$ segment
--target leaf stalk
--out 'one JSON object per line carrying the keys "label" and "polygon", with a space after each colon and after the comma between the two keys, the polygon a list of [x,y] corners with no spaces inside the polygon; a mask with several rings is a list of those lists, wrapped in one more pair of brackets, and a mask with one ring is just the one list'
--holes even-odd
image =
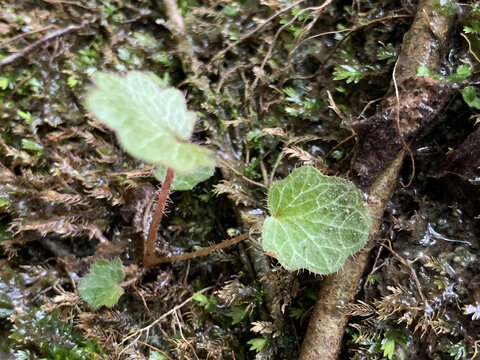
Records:
{"label": "leaf stalk", "polygon": [[157,232],[162,219],[167,199],[169,195],[172,182],[175,174],[173,168],[168,168],[165,179],[161,187],[158,192],[159,194],[157,203],[152,219],[148,232],[147,238],[145,246],[145,250],[143,262],[144,267],[148,268],[152,266],[157,258],[155,254],[155,244]]}

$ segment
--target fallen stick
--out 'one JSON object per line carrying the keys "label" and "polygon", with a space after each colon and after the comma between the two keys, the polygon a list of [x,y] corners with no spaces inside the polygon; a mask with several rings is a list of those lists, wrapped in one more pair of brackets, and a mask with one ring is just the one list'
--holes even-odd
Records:
{"label": "fallen stick", "polygon": [[39,47],[48,42],[54,39],[65,35],[69,33],[77,31],[83,28],[90,23],[85,21],[78,25],[71,25],[67,27],[54,31],[48,34],[17,52],[10,55],[1,60],[0,61],[0,69],[5,66],[10,64],[19,59],[29,54]]}
{"label": "fallen stick", "polygon": [[[396,186],[398,177],[406,151],[405,143],[409,145],[416,138],[422,135],[431,128],[438,113],[460,86],[459,84],[443,87],[440,82],[434,84],[433,79],[414,78],[418,67],[424,65],[435,71],[438,65],[441,48],[451,25],[453,19],[444,17],[434,11],[435,0],[420,0],[417,6],[417,11],[413,24],[405,36],[401,53],[397,61],[395,79],[395,92],[391,91],[385,96],[383,105],[375,115],[364,121],[356,124],[356,131],[359,135],[359,148],[352,166],[354,181],[360,188],[368,193],[369,202],[367,207],[372,217],[373,226],[365,249],[350,259],[339,272],[326,277],[322,285],[301,349],[299,360],[336,360],[340,353],[344,332],[348,322],[348,315],[341,310],[343,306],[353,301],[368,260],[370,251],[376,244],[376,237],[382,221],[384,210]],[[435,106],[423,113],[421,121],[417,121],[416,113],[423,104],[420,99],[425,94],[412,94],[418,89],[433,97],[431,102],[436,101]],[[376,143],[393,149],[381,159],[380,147],[372,149]],[[431,89],[436,86],[444,92],[442,96],[437,99]],[[390,134],[390,138],[379,141],[378,134]],[[411,84],[406,84],[399,93],[396,83],[403,85],[409,80]],[[413,103],[414,111],[407,107]],[[436,34],[432,33],[432,28],[436,28]],[[409,99],[411,103],[405,104]]]}

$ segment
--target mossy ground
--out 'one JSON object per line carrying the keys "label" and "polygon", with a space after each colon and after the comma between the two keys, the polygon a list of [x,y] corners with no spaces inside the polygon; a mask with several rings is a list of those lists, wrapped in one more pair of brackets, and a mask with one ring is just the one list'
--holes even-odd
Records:
{"label": "mossy ground", "polygon": [[[75,294],[75,285],[95,259],[120,257],[130,274],[137,272],[143,253],[142,233],[125,213],[143,210],[127,200],[128,190],[147,183],[156,184],[150,167],[124,154],[113,134],[96,122],[82,105],[90,76],[95,70],[124,71],[133,69],[153,72],[186,93],[190,109],[197,112],[199,119],[193,139],[218,151],[220,159],[215,176],[192,191],[173,193],[160,233],[166,241],[162,251],[187,252],[260,224],[265,214],[265,193],[272,181],[284,177],[299,164],[312,164],[328,173],[347,177],[355,146],[351,123],[374,114],[379,99],[387,92],[395,61],[416,6],[410,1],[333,2],[325,8],[314,2],[287,3],[279,1],[179,1],[188,36],[180,42],[161,2],[137,1],[3,1],[0,10],[0,60],[58,29],[86,21],[86,27],[49,40],[2,69],[0,75],[0,245],[0,321],[3,352],[22,359],[90,359],[102,357],[116,359],[296,359],[321,279],[308,273],[290,274],[274,264],[268,272],[253,255],[259,244],[250,243],[187,262],[155,267],[135,286],[130,286],[115,308],[92,311]],[[479,331],[479,223],[478,158],[467,157],[448,168],[447,156],[473,132],[478,111],[467,106],[457,95],[442,114],[440,124],[413,146],[416,178],[408,189],[398,188],[388,206],[379,239],[390,239],[394,250],[410,267],[379,245],[374,251],[358,299],[364,301],[348,309],[353,315],[341,356],[346,359],[471,359]],[[437,11],[451,11],[456,23],[443,49],[441,76],[453,75],[461,64],[471,69],[470,82],[478,81],[478,61],[473,57],[480,30],[478,9],[441,1]],[[122,343],[128,334],[149,325],[162,315],[203,289],[190,301],[150,329]],[[429,307],[420,307],[418,288],[411,276],[414,269]],[[413,167],[407,160],[401,176],[407,183]],[[473,45],[473,55],[459,33],[463,31]]]}

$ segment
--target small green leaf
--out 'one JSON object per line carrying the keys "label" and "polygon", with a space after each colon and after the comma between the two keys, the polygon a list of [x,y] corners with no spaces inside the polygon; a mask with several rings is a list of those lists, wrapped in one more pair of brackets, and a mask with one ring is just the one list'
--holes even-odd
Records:
{"label": "small green leaf", "polygon": [[300,105],[302,104],[301,96],[298,94],[296,92],[293,88],[289,87],[285,88],[284,87],[283,91],[287,96],[287,101],[296,103]]}
{"label": "small green leaf", "polygon": [[23,149],[32,151],[37,152],[38,155],[43,155],[43,146],[40,145],[33,141],[29,139],[22,139],[22,147]]}
{"label": "small green leaf", "polygon": [[245,316],[246,312],[246,307],[244,306],[234,306],[236,307],[232,307],[230,311],[227,315],[228,316],[232,318],[232,325],[235,325],[241,322]]}
{"label": "small green leaf", "polygon": [[417,72],[416,76],[425,77],[431,77],[431,73],[427,66],[422,65],[417,68]]}
{"label": "small green leaf", "polygon": [[214,166],[215,164],[208,149],[189,143],[196,117],[194,113],[187,110],[184,96],[179,90],[172,88],[162,88],[151,74],[133,71],[123,77],[108,73],[96,72],[92,78],[96,86],[89,90],[86,101],[88,109],[102,122],[117,132],[121,143],[130,154],[146,162],[162,164],[179,172],[189,173],[203,166]]}
{"label": "small green leaf", "polygon": [[394,353],[395,347],[395,342],[394,340],[386,339],[381,345],[381,350],[383,350],[383,356],[388,358],[389,360],[392,359]]}
{"label": "small green leaf", "polygon": [[130,59],[131,57],[131,52],[128,48],[124,47],[119,47],[117,50],[117,55],[120,60],[126,61]]}
{"label": "small green leaf", "polygon": [[216,308],[218,304],[218,300],[214,297],[209,298],[199,292],[196,292],[193,296],[192,298],[199,303],[199,305],[203,307],[207,310],[211,310]]}
{"label": "small green leaf", "polygon": [[344,64],[342,65],[336,65],[334,69],[333,74],[335,75],[334,80],[346,80],[346,83],[350,83],[352,82],[357,83],[361,80],[363,79],[363,75],[360,69],[356,66],[348,65]]}
{"label": "small green leaf", "polygon": [[392,359],[395,351],[395,347],[399,346],[405,348],[406,346],[406,338],[404,334],[397,330],[393,329],[386,333],[384,338],[381,343],[381,350],[383,350],[383,356],[388,358],[390,360]]}
{"label": "small green leaf", "polygon": [[167,357],[155,351],[153,351],[150,355],[148,360],[166,360],[167,358]]}
{"label": "small green leaf", "polygon": [[12,203],[12,201],[9,195],[5,194],[6,195],[0,195],[0,208],[7,207]]}
{"label": "small green leaf", "polygon": [[440,291],[443,287],[444,289],[444,284],[442,280],[438,279],[436,281],[435,279],[433,283],[438,286],[437,287]]}
{"label": "small green leaf", "polygon": [[377,51],[377,59],[380,60],[387,60],[387,64],[390,64],[394,62],[398,55],[396,48],[392,44],[388,44],[386,45],[378,48]]}
{"label": "small green leaf", "polygon": [[9,84],[9,79],[6,77],[0,76],[0,90],[4,90],[7,89],[7,88]]}
{"label": "small green leaf", "polygon": [[348,257],[361,249],[367,241],[371,226],[371,219],[364,206],[361,193],[351,182],[337,177],[331,177],[325,176],[311,166],[304,166],[294,171],[285,179],[274,183],[268,191],[268,207],[272,216],[268,217],[264,222],[262,233],[264,250],[272,253],[285,268],[292,271],[303,268],[318,274],[329,274],[340,269]]}
{"label": "small green leaf", "polygon": [[[176,172],[171,186],[171,190],[182,191],[190,190],[197,184],[206,180],[211,177],[214,173],[214,167],[202,167],[191,173],[182,173]],[[162,183],[165,179],[167,167],[163,165],[156,166],[154,177]]]}
{"label": "small green leaf", "polygon": [[72,74],[67,80],[67,85],[71,88],[72,88],[78,85],[82,84],[82,81],[74,76]]}
{"label": "small green leaf", "polygon": [[446,80],[453,82],[459,82],[467,80],[471,75],[471,70],[469,66],[465,65],[462,65],[457,68],[456,73],[448,76]]}
{"label": "small green leaf", "polygon": [[[172,67],[174,64],[172,60],[171,60],[169,56],[163,55],[159,53],[156,53],[152,55],[152,60],[165,66],[166,67]],[[167,72],[166,74],[168,74]]]}
{"label": "small green leaf", "polygon": [[468,351],[466,345],[459,343],[460,344],[455,344],[451,346],[448,350],[449,354],[454,357],[454,360],[463,360],[467,359]]}
{"label": "small green leaf", "polygon": [[205,307],[208,303],[208,299],[206,296],[199,292],[198,292],[193,295],[192,299],[198,302],[200,306]]}
{"label": "small green leaf", "polygon": [[89,274],[82,278],[78,285],[78,291],[81,298],[87,302],[92,309],[96,309],[103,306],[113,307],[124,292],[124,291],[120,284],[125,278],[125,276],[120,259],[118,258],[110,262],[105,260],[98,260],[94,262],[90,270]]}
{"label": "small green leaf", "polygon": [[255,338],[248,341],[247,344],[251,345],[250,350],[253,351],[259,352],[264,348],[267,343],[267,339],[265,338]]}
{"label": "small green leaf", "polygon": [[134,32],[133,35],[140,44],[148,48],[154,48],[158,45],[158,41],[151,35],[147,33]]}
{"label": "small green leaf", "polygon": [[305,313],[305,309],[297,307],[290,307],[289,311],[290,311],[289,317],[293,318],[297,320],[300,320]]}
{"label": "small green leaf", "polygon": [[474,86],[468,86],[463,89],[459,91],[462,95],[464,101],[471,107],[480,110],[480,99],[477,95],[477,92]]}
{"label": "small green leaf", "polygon": [[223,7],[222,12],[224,14],[227,16],[232,16],[232,17],[238,14],[239,10],[239,8],[235,6],[227,5]]}
{"label": "small green leaf", "polygon": [[18,109],[17,114],[26,121],[28,125],[31,125],[33,121],[33,118],[30,112],[26,112],[19,110]]}

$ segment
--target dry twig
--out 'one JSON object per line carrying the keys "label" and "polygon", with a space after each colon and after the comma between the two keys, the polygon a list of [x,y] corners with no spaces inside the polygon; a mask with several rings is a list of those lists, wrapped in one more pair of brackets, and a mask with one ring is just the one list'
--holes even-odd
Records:
{"label": "dry twig", "polygon": [[19,59],[29,54],[44,44],[54,39],[58,38],[67,34],[73,32],[80,30],[86,27],[90,22],[85,21],[78,25],[71,25],[67,27],[57,30],[48,34],[42,38],[27,46],[21,50],[4,58],[5,59],[0,60],[0,69],[5,66],[10,64]]}

